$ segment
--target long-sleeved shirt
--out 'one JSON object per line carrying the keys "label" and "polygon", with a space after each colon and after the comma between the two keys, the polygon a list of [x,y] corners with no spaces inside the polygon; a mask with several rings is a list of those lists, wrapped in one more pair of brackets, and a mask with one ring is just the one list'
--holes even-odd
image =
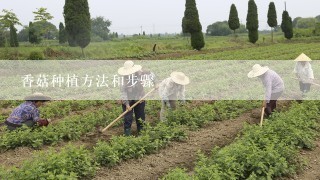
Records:
{"label": "long-sleeved shirt", "polygon": [[8,122],[19,125],[22,125],[23,122],[30,120],[37,122],[40,118],[40,114],[39,110],[35,105],[35,103],[30,101],[26,101],[13,110],[13,111],[7,119]]}
{"label": "long-sleeved shirt", "polygon": [[129,101],[132,100],[138,100],[142,98],[145,95],[144,86],[147,86],[146,83],[151,83],[150,86],[155,84],[155,74],[152,72],[144,71],[140,71],[142,72],[137,73],[138,75],[135,74],[124,77],[125,81],[124,84],[120,86],[122,104],[127,105],[129,105]]}
{"label": "long-sleeved shirt", "polygon": [[314,79],[314,76],[311,64],[308,62],[307,61],[305,65],[301,65],[303,64],[299,62],[297,62],[294,69],[294,73],[296,73],[298,75],[299,79],[299,81],[306,82],[308,82],[310,79]]}
{"label": "long-sleeved shirt", "polygon": [[177,98],[181,98],[181,100],[185,101],[185,87],[184,85],[180,85],[176,83],[170,77],[165,79],[159,84],[159,94],[162,100],[166,101],[167,100],[177,100]]}
{"label": "long-sleeved shirt", "polygon": [[280,92],[284,90],[284,83],[280,76],[274,71],[269,69],[266,73],[262,76],[261,77],[262,82],[265,88],[265,100],[269,103],[271,98],[271,94]]}

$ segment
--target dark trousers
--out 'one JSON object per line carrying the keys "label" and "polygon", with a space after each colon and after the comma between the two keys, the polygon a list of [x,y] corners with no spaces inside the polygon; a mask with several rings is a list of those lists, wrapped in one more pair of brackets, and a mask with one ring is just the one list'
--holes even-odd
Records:
{"label": "dark trousers", "polygon": [[311,84],[309,83],[304,83],[300,81],[299,82],[300,90],[304,93],[306,93],[310,91]]}
{"label": "dark trousers", "polygon": [[271,94],[271,98],[269,102],[270,103],[266,103],[265,113],[265,117],[269,117],[276,108],[276,105],[277,101],[283,92],[284,91],[282,91],[277,93],[273,93]]}
{"label": "dark trousers", "polygon": [[[18,125],[10,123],[11,122],[6,121],[5,124],[7,125],[7,129],[11,131],[16,129],[17,128],[22,127],[22,125]],[[36,125],[36,121],[35,123],[33,120],[29,120],[22,123],[23,124],[29,127],[34,127],[32,126]]]}
{"label": "dark trousers", "polygon": [[[135,116],[136,123],[137,125],[137,129],[138,131],[142,130],[145,119],[145,101],[141,103],[140,103],[136,106],[124,116],[124,129],[130,129],[133,121],[133,113]],[[133,101],[133,100],[129,103],[131,107],[137,101]],[[123,112],[126,111],[126,106],[124,105],[122,105]],[[141,118],[141,122],[140,120]]]}

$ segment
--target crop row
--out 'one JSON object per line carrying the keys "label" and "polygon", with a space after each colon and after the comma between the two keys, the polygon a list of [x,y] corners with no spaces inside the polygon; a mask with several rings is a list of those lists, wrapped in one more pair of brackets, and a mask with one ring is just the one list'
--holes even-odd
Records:
{"label": "crop row", "polygon": [[262,128],[257,126],[248,126],[243,130],[242,135],[239,139],[230,145],[220,149],[215,147],[212,151],[212,154],[208,157],[202,154],[199,155],[199,159],[194,170],[195,174],[192,176],[187,175],[183,169],[176,169],[167,174],[163,179],[225,179],[272,179],[276,177],[293,174],[301,165],[298,150],[302,148],[310,149],[314,146],[313,142],[316,136],[319,135],[320,101],[306,101],[301,104],[294,104],[289,111],[276,114],[267,121]]}
{"label": "crop row", "polygon": [[[113,166],[126,159],[142,157],[143,156],[155,152],[160,148],[166,145],[169,141],[176,140],[182,140],[185,136],[185,132],[181,125],[185,124],[192,126],[196,124],[200,126],[208,121],[203,121],[197,122],[202,118],[210,118],[210,120],[221,120],[233,117],[245,110],[251,109],[258,102],[250,103],[246,101],[225,101],[226,105],[224,102],[219,102],[212,104],[207,104],[198,109],[195,107],[189,109],[191,110],[184,112],[188,114],[182,118],[177,118],[177,116],[169,116],[168,121],[158,123],[153,127],[147,125],[145,129],[139,137],[113,137],[110,142],[98,142],[94,148],[93,152],[91,152],[82,148],[67,147],[60,152],[51,152],[37,156],[33,159],[24,162],[19,169],[14,168],[9,170],[0,170],[0,176],[4,179],[68,179],[72,179],[88,177],[92,176],[99,165],[102,166]],[[243,108],[233,108],[229,105],[235,105]],[[80,166],[84,166],[85,168],[76,169]],[[65,157],[70,154],[70,158]],[[188,123],[192,121],[194,121],[194,123]],[[200,118],[194,118],[198,116]],[[232,111],[236,113],[231,113]]]}

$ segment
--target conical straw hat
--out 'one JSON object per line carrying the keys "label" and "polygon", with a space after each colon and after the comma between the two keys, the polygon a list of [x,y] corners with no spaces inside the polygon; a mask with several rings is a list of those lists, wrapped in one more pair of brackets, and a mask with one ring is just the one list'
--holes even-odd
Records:
{"label": "conical straw hat", "polygon": [[297,57],[294,61],[312,61],[308,56],[303,53]]}

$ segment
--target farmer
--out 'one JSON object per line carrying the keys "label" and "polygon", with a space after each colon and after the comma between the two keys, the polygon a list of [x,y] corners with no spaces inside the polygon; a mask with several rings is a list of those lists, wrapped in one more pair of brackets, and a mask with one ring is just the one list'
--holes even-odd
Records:
{"label": "farmer", "polygon": [[10,131],[14,130],[17,128],[22,127],[22,125],[27,125],[25,126],[31,127],[35,126],[37,124],[40,126],[47,126],[49,123],[49,121],[45,119],[40,119],[40,113],[38,107],[43,106],[45,102],[51,100],[51,98],[42,94],[43,93],[35,93],[31,95],[26,97],[25,98],[25,102],[21,104],[16,108],[13,111],[7,119],[5,123]]}
{"label": "farmer", "polygon": [[161,98],[162,102],[162,105],[160,113],[160,119],[161,121],[165,120],[165,115],[167,107],[168,108],[173,111],[176,107],[176,101],[179,97],[182,101],[182,103],[185,103],[185,85],[189,84],[189,79],[184,73],[180,72],[172,72],[169,78],[164,79],[159,85],[159,94]]}
{"label": "farmer", "polygon": [[263,67],[259,64],[255,64],[252,68],[252,70],[246,75],[250,78],[259,77],[261,80],[265,88],[265,99],[264,103],[265,111],[265,117],[269,117],[275,109],[278,98],[280,97],[284,90],[284,83],[280,76],[274,71],[268,68],[267,66]]}
{"label": "farmer", "polygon": [[145,120],[145,101],[141,102],[131,110],[131,106],[141,99],[145,94],[144,90],[143,79],[146,80],[145,76],[150,78],[148,79],[154,83],[154,78],[155,78],[154,74],[145,70],[143,71],[141,65],[136,65],[131,61],[125,61],[124,66],[118,69],[118,74],[122,75],[124,82],[121,86],[121,92],[122,108],[124,113],[127,109],[129,111],[124,117],[124,135],[128,136],[131,135],[131,127],[133,120],[133,114],[134,112],[137,128],[138,134],[143,129],[143,125]]}
{"label": "farmer", "polygon": [[294,72],[299,80],[299,84],[301,92],[302,92],[302,96],[305,96],[305,92],[306,93],[310,91],[311,82],[312,84],[314,77],[312,67],[310,63],[311,59],[309,57],[302,53],[301,55],[294,60],[295,61],[297,62],[294,69]]}

